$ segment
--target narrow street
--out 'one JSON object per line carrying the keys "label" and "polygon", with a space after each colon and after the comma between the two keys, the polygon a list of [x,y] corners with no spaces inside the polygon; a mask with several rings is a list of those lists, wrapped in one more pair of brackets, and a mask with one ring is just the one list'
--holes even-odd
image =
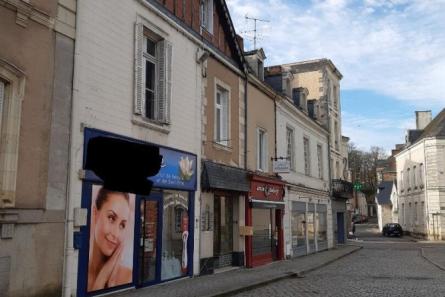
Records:
{"label": "narrow street", "polygon": [[435,243],[418,243],[408,236],[401,238],[389,238],[381,236],[376,225],[370,224],[357,225],[357,244],[362,245],[363,249],[322,268],[307,274],[302,278],[288,279],[236,295],[237,297],[286,296],[406,296],[445,296],[445,272],[423,258],[421,252],[422,247],[425,251],[444,251],[444,245]]}

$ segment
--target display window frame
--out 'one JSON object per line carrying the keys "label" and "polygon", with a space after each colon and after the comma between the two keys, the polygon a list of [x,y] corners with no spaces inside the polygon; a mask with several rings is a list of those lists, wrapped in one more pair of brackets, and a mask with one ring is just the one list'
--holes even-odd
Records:
{"label": "display window frame", "polygon": [[[130,283],[94,291],[88,292],[88,269],[90,246],[90,239],[91,217],[92,213],[91,204],[94,185],[103,185],[103,181],[90,170],[85,170],[85,175],[82,182],[81,203],[81,208],[88,210],[87,215],[87,225],[81,226],[79,231],[73,231],[73,241],[77,241],[79,246],[77,247],[78,253],[77,286],[77,296],[82,297],[90,297],[133,288],[140,288],[193,276],[194,235],[195,221],[194,200],[196,188],[196,180],[192,189],[183,189],[176,187],[171,188],[165,187],[153,187],[151,195],[138,195],[134,194],[135,200],[133,232],[133,255],[132,280]],[[162,252],[162,239],[164,191],[179,191],[187,193],[188,203],[188,237],[186,245],[187,247],[187,270],[185,274],[174,278],[162,280],[161,275],[162,265],[157,264],[162,260],[159,256]],[[157,237],[161,239],[156,243],[157,254],[156,265],[156,280],[139,284],[139,275],[141,268],[138,261],[141,235],[140,226],[140,211],[139,206],[142,199],[158,201],[157,230]],[[92,138],[98,136],[106,136],[129,140],[141,143],[148,143],[145,142],[94,129],[88,128],[84,130],[84,165],[86,160],[88,141]],[[195,154],[166,147],[162,148],[183,153],[196,157]]]}

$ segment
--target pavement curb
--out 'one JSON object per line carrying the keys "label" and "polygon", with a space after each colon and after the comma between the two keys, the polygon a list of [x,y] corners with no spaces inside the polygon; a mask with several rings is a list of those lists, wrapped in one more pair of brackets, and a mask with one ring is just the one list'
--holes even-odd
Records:
{"label": "pavement curb", "polygon": [[206,295],[203,297],[226,297],[235,295],[243,292],[252,290],[281,280],[293,278],[303,278],[305,274],[314,271],[330,264],[338,260],[358,251],[363,248],[362,246],[350,245],[349,246],[357,247],[350,251],[335,258],[322,263],[314,267],[307,269],[299,271],[289,271],[282,274],[276,277],[269,279],[255,282],[250,285],[222,292]]}
{"label": "pavement curb", "polygon": [[444,267],[436,262],[429,258],[425,255],[424,250],[426,248],[420,248],[421,252],[421,255],[424,259],[432,264],[438,268],[444,271],[445,271],[445,267]]}

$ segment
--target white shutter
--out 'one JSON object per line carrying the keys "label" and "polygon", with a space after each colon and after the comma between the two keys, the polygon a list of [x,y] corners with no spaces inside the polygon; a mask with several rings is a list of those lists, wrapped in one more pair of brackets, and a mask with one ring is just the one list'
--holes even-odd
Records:
{"label": "white shutter", "polygon": [[156,119],[161,122],[167,122],[167,112],[169,96],[171,96],[171,90],[169,85],[171,81],[171,73],[169,75],[169,67],[171,72],[171,45],[167,40],[163,40],[158,42],[159,63],[158,66],[158,91],[155,100]]}
{"label": "white shutter", "polygon": [[164,115],[165,113],[164,119],[166,123],[170,123],[170,113],[172,97],[172,45],[170,42],[166,41],[166,92],[165,103],[164,110],[165,108]]}
{"label": "white shutter", "polygon": [[268,133],[264,132],[263,137],[263,145],[264,149],[263,150],[263,158],[264,172],[267,172],[268,170],[268,143],[267,134]]}
{"label": "white shutter", "polygon": [[135,95],[134,114],[142,114],[144,104],[145,100],[145,81],[144,76],[145,78],[144,67],[143,50],[144,43],[143,24],[137,22],[135,25],[135,90]]}

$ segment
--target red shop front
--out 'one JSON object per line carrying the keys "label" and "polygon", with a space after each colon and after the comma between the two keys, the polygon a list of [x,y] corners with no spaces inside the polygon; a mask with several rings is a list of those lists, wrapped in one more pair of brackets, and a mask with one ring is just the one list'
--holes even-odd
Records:
{"label": "red shop front", "polygon": [[246,238],[246,267],[253,267],[261,265],[277,260],[284,260],[284,237],[283,233],[284,197],[284,183],[280,180],[257,175],[252,175],[250,179],[250,187],[249,196],[246,202],[246,225],[250,230],[249,234]]}

